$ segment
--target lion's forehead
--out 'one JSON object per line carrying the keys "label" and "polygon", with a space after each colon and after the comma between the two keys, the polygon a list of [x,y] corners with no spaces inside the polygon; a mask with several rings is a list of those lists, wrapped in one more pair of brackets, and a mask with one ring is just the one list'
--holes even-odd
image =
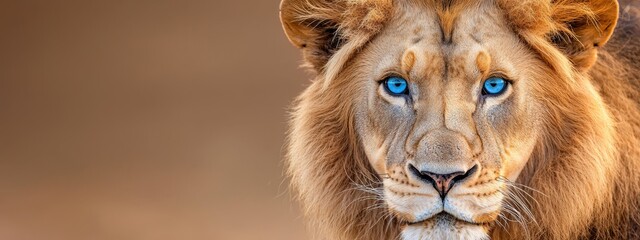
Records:
{"label": "lion's forehead", "polygon": [[428,6],[407,4],[396,6],[396,15],[381,34],[374,56],[381,59],[374,67],[378,74],[382,75],[389,69],[395,69],[410,76],[412,81],[419,82],[428,81],[430,89],[434,83],[455,82],[455,86],[468,89],[485,73],[498,67],[501,72],[514,70],[512,65],[503,58],[505,52],[514,51],[514,49],[500,49],[500,46],[512,46],[518,44],[518,37],[509,27],[499,7],[492,3],[486,2],[479,2],[475,5],[445,10]]}

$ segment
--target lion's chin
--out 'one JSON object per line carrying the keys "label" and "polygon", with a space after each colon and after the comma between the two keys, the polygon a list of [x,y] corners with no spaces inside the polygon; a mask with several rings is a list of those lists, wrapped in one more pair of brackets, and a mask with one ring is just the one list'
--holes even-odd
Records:
{"label": "lion's chin", "polygon": [[489,239],[487,232],[487,226],[482,224],[476,224],[458,220],[454,217],[445,213],[441,213],[427,220],[421,222],[409,224],[404,227],[401,235],[403,240],[425,240],[429,239],[438,240],[459,239],[480,240]]}

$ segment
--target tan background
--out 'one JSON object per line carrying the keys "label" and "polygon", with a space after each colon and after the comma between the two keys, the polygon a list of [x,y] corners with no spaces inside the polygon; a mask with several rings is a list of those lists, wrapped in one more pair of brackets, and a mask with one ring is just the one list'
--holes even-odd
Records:
{"label": "tan background", "polygon": [[0,239],[22,240],[181,239],[307,239],[297,206],[291,202],[282,175],[282,148],[286,122],[286,107],[308,82],[309,75],[299,68],[300,54],[284,39],[277,16],[278,0],[241,1],[235,0],[5,0],[0,2]]}

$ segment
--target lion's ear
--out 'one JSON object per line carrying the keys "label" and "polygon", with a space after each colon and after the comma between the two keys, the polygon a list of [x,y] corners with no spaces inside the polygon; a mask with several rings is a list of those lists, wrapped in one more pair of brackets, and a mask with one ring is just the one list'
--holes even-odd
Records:
{"label": "lion's ear", "polygon": [[287,37],[291,43],[302,50],[305,61],[318,72],[322,72],[331,57],[340,49],[356,37],[371,36],[381,29],[391,10],[391,0],[282,0],[280,6],[280,19]]}
{"label": "lion's ear", "polygon": [[552,3],[551,17],[555,24],[555,30],[550,36],[551,41],[564,51],[575,65],[576,69],[583,71],[588,70],[595,62],[597,58],[597,49],[605,44],[610,38],[615,28],[618,17],[618,2],[615,0],[554,0]]}

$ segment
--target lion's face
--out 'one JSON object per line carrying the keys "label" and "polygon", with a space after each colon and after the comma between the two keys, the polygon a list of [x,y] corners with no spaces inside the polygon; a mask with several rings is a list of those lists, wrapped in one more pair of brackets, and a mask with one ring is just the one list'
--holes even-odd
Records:
{"label": "lion's face", "polygon": [[534,148],[539,128],[536,120],[542,115],[534,86],[537,66],[542,65],[503,20],[498,9],[489,3],[463,9],[451,29],[442,29],[436,11],[427,7],[406,6],[384,31],[367,46],[361,55],[354,60],[356,66],[349,69],[360,92],[354,95],[356,110],[356,126],[369,161],[383,181],[384,199],[391,213],[410,224],[402,233],[405,237],[459,233],[471,237],[485,236],[487,227],[503,212],[508,181],[515,181]]}

